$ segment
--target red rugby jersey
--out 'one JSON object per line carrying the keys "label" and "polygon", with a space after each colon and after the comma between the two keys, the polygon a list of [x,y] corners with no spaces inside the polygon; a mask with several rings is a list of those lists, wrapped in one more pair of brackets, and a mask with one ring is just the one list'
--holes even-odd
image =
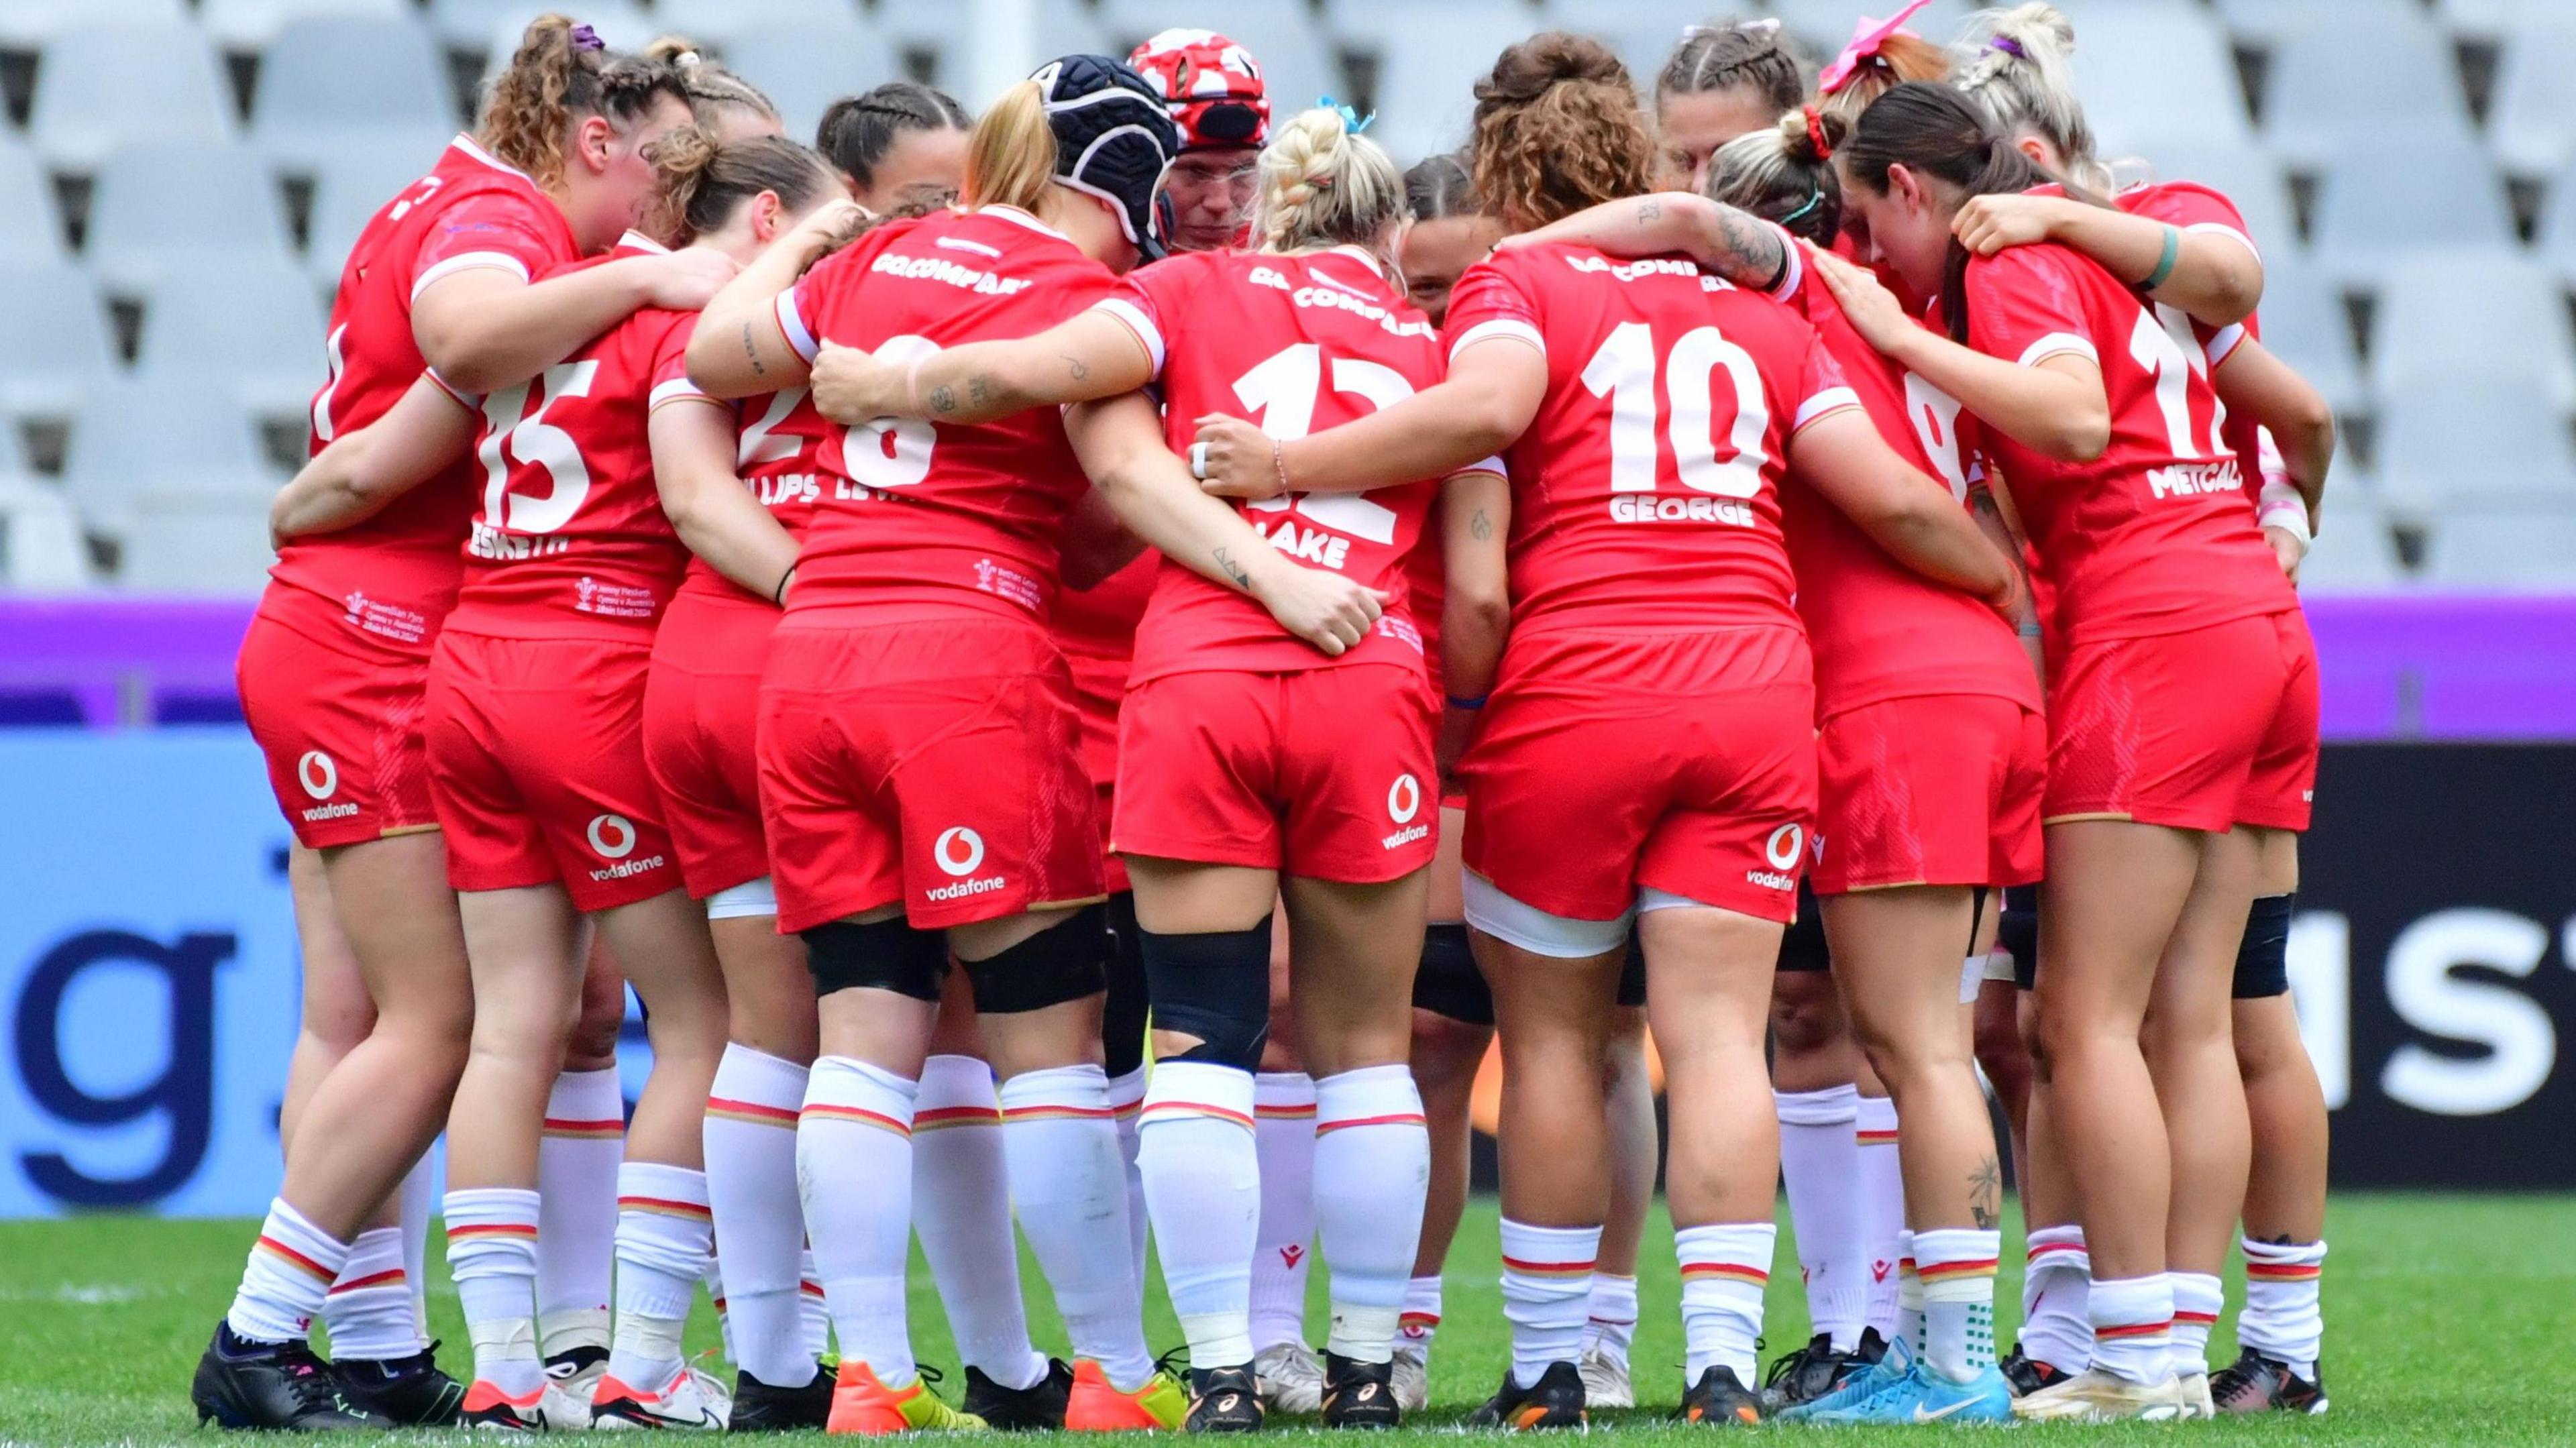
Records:
{"label": "red rugby jersey", "polygon": [[[1830,502],[1808,487],[1792,486],[1782,492],[1783,527],[1798,587],[1795,604],[1809,631],[1814,660],[1818,718],[1890,698],[1932,694],[1970,693],[2007,697],[2035,710],[2040,706],[2037,682],[2007,620],[1980,600],[1922,577],[1888,555]],[[1777,293],[1811,323],[1883,438],[1908,464],[1946,483],[1964,504],[1974,463],[1960,440],[1960,403],[1871,348],[1854,329],[1814,268],[1793,246],[1793,263]]]}
{"label": "red rugby jersey", "polygon": [[[1185,253],[1134,274],[1098,308],[1126,324],[1146,346],[1163,389],[1168,441],[1185,452],[1200,416],[1219,412],[1257,422],[1272,438],[1293,439],[1388,407],[1441,380],[1443,365],[1437,332],[1365,252],[1348,247],[1292,256],[1239,252]],[[1291,671],[1349,663],[1398,662],[1419,667],[1423,644],[1407,610],[1405,559],[1419,538],[1439,482],[1422,480],[1358,494],[1297,494],[1238,507],[1270,545],[1305,566],[1329,569],[1390,596],[1372,634],[1336,658],[1289,634],[1259,603],[1166,559],[1137,638],[1132,680],[1203,670]]]}
{"label": "red rugby jersey", "polygon": [[2112,419],[2108,448],[2092,463],[2061,462],[2024,447],[1994,428],[1985,431],[2052,589],[2053,646],[2174,632],[2295,607],[2295,600],[2243,500],[2239,461],[2219,435],[2221,412],[2200,351],[2181,346],[2131,292],[2098,265],[2066,247],[2042,243],[1970,260],[1966,278],[1969,344],[1983,353],[2027,366],[2070,353],[2099,364]]}
{"label": "red rugby jersey", "polygon": [[[448,626],[460,631],[509,637],[647,639],[678,586],[689,557],[660,506],[646,427],[658,377],[681,365],[697,313],[648,308],[638,311],[529,382],[485,396],[474,458],[479,471],[475,512],[464,550],[466,579]],[[632,233],[599,262],[664,250]]]}
{"label": "red rugby jersey", "polygon": [[1779,491],[1788,440],[1800,426],[1858,401],[1812,326],[1784,307],[1710,276],[1678,256],[1618,261],[1590,247],[1558,244],[1507,250],[1469,269],[1458,283],[1447,319],[1453,350],[1496,336],[1515,336],[1543,350],[1549,385],[1535,420],[1505,455],[1514,491],[1509,546],[1514,638],[1557,627],[1664,633],[1779,624],[1797,628],[1792,577],[1781,533]]}
{"label": "red rugby jersey", "polygon": [[[738,425],[736,472],[745,487],[792,536],[800,539],[819,499],[831,486],[819,458],[827,424],[813,406],[807,389],[800,387],[731,403]],[[701,559],[691,557],[678,592],[683,595],[774,611],[772,598],[743,590]],[[686,375],[684,330],[681,350],[652,381],[655,403],[679,396],[703,396]]]}
{"label": "red rugby jersey", "polygon": [[[790,611],[863,605],[884,621],[965,610],[1044,620],[1059,581],[1057,532],[1065,514],[1089,486],[1054,409],[1039,408],[987,423],[963,425],[887,419],[855,427],[828,425],[819,456],[827,484],[805,533]],[[1111,272],[1029,213],[999,206],[888,223],[817,265],[777,301],[778,320],[791,344],[809,360],[824,342],[857,347],[898,362],[950,344],[1032,335],[1089,306],[1116,285]]]}
{"label": "red rugby jersey", "polygon": [[[458,136],[428,175],[385,205],[361,231],[344,266],[328,330],[329,375],[311,405],[309,447],[316,454],[335,437],[376,421],[420,378],[426,368],[412,330],[411,303],[432,282],[460,271],[490,267],[532,279],[577,259],[578,249],[563,213],[526,175],[495,158],[466,136]],[[276,582],[321,596],[342,607],[347,623],[389,642],[426,652],[462,581],[456,544],[466,536],[480,473],[471,459],[418,486],[363,524],[286,543],[271,573]]]}

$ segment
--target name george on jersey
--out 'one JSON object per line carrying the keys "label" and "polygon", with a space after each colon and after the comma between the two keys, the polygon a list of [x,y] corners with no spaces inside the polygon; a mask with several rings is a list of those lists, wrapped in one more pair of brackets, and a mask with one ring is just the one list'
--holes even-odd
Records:
{"label": "name george on jersey", "polygon": [[1610,516],[1613,522],[1641,524],[1668,523],[1707,523],[1749,528],[1757,525],[1756,514],[1742,502],[1709,497],[1680,497],[1637,494],[1616,494],[1609,503]]}

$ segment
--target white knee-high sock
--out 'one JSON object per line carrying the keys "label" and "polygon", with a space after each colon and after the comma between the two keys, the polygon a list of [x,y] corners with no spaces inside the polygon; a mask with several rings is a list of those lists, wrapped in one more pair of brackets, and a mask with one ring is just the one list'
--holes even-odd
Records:
{"label": "white knee-high sock", "polygon": [[414,1356],[427,1350],[427,1341],[419,1334],[414,1291],[404,1264],[403,1229],[397,1225],[364,1230],[350,1245],[347,1259],[323,1304],[321,1313],[330,1335],[334,1361],[386,1361]]}
{"label": "white knee-high sock", "polygon": [[1444,1298],[1444,1279],[1437,1273],[1409,1278],[1400,1320],[1401,1346],[1426,1357],[1439,1328]]}
{"label": "white knee-high sock", "polygon": [[1590,1295],[1584,1345],[1586,1352],[1597,1351],[1624,1368],[1628,1365],[1638,1314],[1637,1281],[1636,1277],[1596,1270]]}
{"label": "white knee-high sock", "polygon": [[818,1360],[832,1350],[831,1325],[827,1302],[812,1251],[809,1246],[800,1252],[800,1286],[799,1295],[800,1341],[806,1356]]}
{"label": "white knee-high sock", "polygon": [[312,1319],[323,1312],[328,1292],[352,1255],[352,1246],[328,1235],[280,1197],[274,1200],[249,1257],[227,1320],[236,1336],[265,1343],[300,1342],[308,1336]]}
{"label": "white knee-high sock", "polygon": [[1813,1330],[1828,1334],[1833,1347],[1847,1351],[1854,1347],[1867,1318],[1872,1260],[1863,1237],[1859,1150],[1855,1126],[1859,1097],[1856,1087],[1846,1084],[1822,1090],[1775,1094],[1782,1170]]}
{"label": "white knee-high sock", "polygon": [[1048,1360],[1031,1345],[1018,1272],[1018,1252],[1012,1226],[1012,1199],[1000,1105],[989,1065],[972,1057],[940,1054],[926,1061],[914,1121],[913,1183],[916,1226],[961,1359],[1004,1387],[1031,1387],[1045,1376]]}
{"label": "white knee-high sock", "polygon": [[2246,1261],[2246,1301],[2237,1326],[2238,1342],[2286,1363],[2303,1378],[2314,1381],[2322,1342],[2321,1276],[2328,1245],[2322,1240],[2309,1243],[2267,1243],[2245,1238],[2239,1242]]}
{"label": "white knee-high sock", "polygon": [[1500,1224],[1504,1313],[1511,1327],[1512,1376],[1521,1387],[1531,1387],[1552,1363],[1578,1361],[1586,1322],[1601,1230],[1599,1226],[1549,1227],[1521,1223],[1505,1217]]}
{"label": "white knee-high sock", "polygon": [[1252,1334],[1256,1351],[1291,1342],[1303,1343],[1307,1276],[1315,1231],[1316,1083],[1304,1072],[1264,1072],[1255,1077],[1256,1140],[1261,1186],[1260,1226],[1252,1279]]}
{"label": "white knee-high sock", "polygon": [[1011,1192],[1025,1234],[1054,1294],[1076,1357],[1098,1362],[1113,1388],[1127,1392],[1143,1387],[1155,1371],[1141,1324],[1141,1294],[1132,1269],[1132,1243],[1126,1219],[1126,1178],[1104,1071],[1095,1064],[1023,1072],[1002,1083],[999,1092]]}
{"label": "white knee-high sock", "polygon": [[538,1350],[535,1310],[539,1193],[531,1188],[452,1189],[444,1197],[448,1265],[456,1284],[474,1350],[475,1376],[515,1399],[542,1388],[546,1374]]}
{"label": "white knee-high sock", "polygon": [[1141,1172],[1137,1164],[1141,1112],[1146,1091],[1147,1070],[1143,1067],[1109,1080],[1109,1100],[1115,1115],[1126,1176],[1130,1211],[1129,1219],[1135,1276],[1141,1291],[1148,1277],[1149,1212],[1145,1204]]}
{"label": "white knee-high sock", "polygon": [[2207,1344],[2211,1331],[2224,1307],[2222,1281],[2215,1275],[2174,1271],[2167,1273],[2174,1300],[2174,1311],[2171,1347],[2173,1370],[2179,1374],[2204,1374],[2208,1371]]}
{"label": "white knee-high sock", "polygon": [[792,1388],[810,1383],[816,1362],[802,1338],[800,1272],[805,1232],[796,1174],[796,1132],[810,1072],[804,1066],[735,1043],[726,1046],[711,1092],[703,1132],[707,1187],[719,1264],[724,1278],[731,1356],[740,1369],[767,1386]]}
{"label": "white knee-high sock", "polygon": [[1152,1072],[1140,1127],[1139,1164],[1153,1224],[1152,1235],[1171,1301],[1188,1343],[1194,1369],[1248,1366],[1254,1354],[1250,1328],[1250,1287],[1261,1200],[1259,1166],[1254,1141],[1254,1084],[1250,1073],[1217,1063],[1185,1061],[1159,1063]]}
{"label": "white knee-high sock", "polygon": [[703,1171],[659,1162],[631,1161],[623,1165],[618,1182],[620,1215],[616,1238],[615,1326],[608,1374],[631,1387],[653,1392],[677,1373],[682,1360],[681,1337],[699,1284],[710,1268],[714,1233]]}
{"label": "white knee-high sock", "polygon": [[2082,1226],[2072,1224],[2034,1229],[2028,1235],[2019,1345],[2025,1354],[2072,1375],[2083,1371],[2092,1364],[2093,1342],[2088,1305],[2091,1272],[2089,1257]]}
{"label": "white knee-high sock", "polygon": [[428,1341],[429,1322],[427,1312],[426,1242],[431,1220],[439,1211],[431,1161],[426,1153],[405,1178],[399,1190],[399,1222],[403,1240],[403,1263],[411,1290],[416,1334],[424,1344]]}
{"label": "white knee-high sock", "polygon": [[798,1130],[798,1167],[801,1199],[844,1361],[866,1364],[890,1388],[906,1387],[918,1377],[908,1336],[905,1281],[912,1226],[913,1169],[912,1124],[917,1082],[853,1058],[824,1056],[813,1067]]}
{"label": "white knee-high sock", "polygon": [[1329,1278],[1331,1313],[1327,1350],[1354,1361],[1375,1363],[1391,1360],[1408,1282],[1419,1243],[1429,1171],[1429,1145],[1422,1105],[1408,1065],[1390,1064],[1342,1072],[1316,1081],[1313,1204]]}
{"label": "white knee-high sock", "polygon": [[624,1099],[616,1068],[560,1073],[550,1093],[539,1154],[540,1213],[536,1284],[541,1352],[550,1357],[578,1349],[607,1350],[611,1334],[611,1292],[618,1213],[618,1172],[624,1157]]}
{"label": "white knee-high sock", "polygon": [[1776,1245],[1776,1224],[1762,1222],[1707,1225],[1676,1230],[1675,1239],[1681,1279],[1688,1381],[1693,1384],[1713,1365],[1731,1368],[1740,1384],[1753,1387],[1765,1289]]}
{"label": "white knee-high sock", "polygon": [[2155,1383],[2172,1374],[2170,1347],[2174,1300],[2170,1282],[2160,1273],[2145,1277],[2093,1282],[2088,1295],[2088,1309],[2095,1341],[2092,1368],[2138,1383]]}
{"label": "white knee-high sock", "polygon": [[1900,1232],[1898,1254],[1898,1314],[1892,1340],[1903,1342],[1914,1356],[1921,1357],[1925,1349],[1925,1302],[1923,1286],[1913,1253],[1913,1232],[1906,1230]]}
{"label": "white knee-high sock", "polygon": [[1864,1325],[1878,1329],[1882,1337],[1893,1340],[1899,1330],[1898,1309],[1900,1238],[1905,1219],[1896,1109],[1892,1098],[1860,1096],[1856,1099],[1855,1141],[1858,1176],[1854,1179],[1862,1246],[1870,1275]]}
{"label": "white knee-high sock", "polygon": [[1921,1359],[1929,1369],[1954,1382],[1969,1382],[1996,1364],[1993,1321],[1994,1287],[2001,1236],[1996,1230],[1928,1229],[1911,1233],[1911,1253],[1924,1301],[1925,1325]]}

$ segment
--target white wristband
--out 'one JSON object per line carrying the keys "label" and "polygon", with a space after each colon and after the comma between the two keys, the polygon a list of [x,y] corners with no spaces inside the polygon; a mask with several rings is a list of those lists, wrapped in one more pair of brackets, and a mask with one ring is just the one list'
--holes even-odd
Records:
{"label": "white wristband", "polygon": [[2278,528],[2291,533],[2303,543],[2311,542],[2313,537],[2305,501],[2296,488],[2285,481],[2266,482],[2261,490],[2258,502],[2258,524],[2266,528]]}

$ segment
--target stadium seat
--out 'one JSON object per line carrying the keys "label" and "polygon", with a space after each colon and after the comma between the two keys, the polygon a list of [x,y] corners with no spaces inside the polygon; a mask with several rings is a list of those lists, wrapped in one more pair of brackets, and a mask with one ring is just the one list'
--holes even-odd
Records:
{"label": "stadium seat", "polygon": [[680,35],[726,51],[740,37],[779,27],[828,26],[836,22],[850,22],[863,15],[863,7],[854,0],[657,0],[653,13],[656,24],[665,32]]}
{"label": "stadium seat", "polygon": [[273,490],[262,485],[217,491],[153,492],[136,497],[132,520],[123,533],[119,578],[128,585],[156,592],[216,596],[249,596],[259,593],[275,556],[269,542],[268,512]]}
{"label": "stadium seat", "polygon": [[1381,5],[1382,14],[1363,18],[1356,7],[1340,7],[1336,20],[1349,40],[1378,55],[1374,104],[1380,119],[1373,135],[1402,165],[1461,146],[1469,139],[1474,84],[1489,73],[1499,53],[1532,33],[1534,17],[1516,8],[1450,12],[1436,7]]}
{"label": "stadium seat", "polygon": [[[932,57],[932,81],[958,97],[971,111],[979,109],[994,97],[974,94],[978,58],[972,51],[980,39],[960,24],[967,0],[876,0],[873,22],[900,51],[922,52]],[[1034,0],[1036,27],[1028,46],[1027,61],[1031,66],[1063,53],[1106,53],[1116,42],[1096,14],[1078,0]]]}
{"label": "stadium seat", "polygon": [[2214,0],[2217,15],[2228,30],[2240,37],[2259,44],[2270,44],[2310,29],[2321,19],[2330,19],[2339,24],[2348,18],[2366,24],[2393,18],[2419,20],[2423,9],[2417,0],[2334,0],[2330,6],[2320,7],[2315,0]]}
{"label": "stadium seat", "polygon": [[418,22],[419,12],[408,0],[200,0],[200,21],[220,46],[231,51],[264,52],[287,27],[300,20],[320,17],[386,19],[408,19]]}
{"label": "stadium seat", "polygon": [[109,292],[147,291],[164,267],[211,258],[284,256],[288,253],[279,192],[266,167],[249,147],[226,140],[155,142],[118,151],[101,167],[91,207],[85,250],[90,267]]}
{"label": "stadium seat", "polygon": [[2264,345],[2307,378],[2339,413],[2357,413],[2365,404],[2365,391],[2356,357],[2348,311],[2335,285],[2294,253],[2267,252],[2264,293],[2258,314]]}
{"label": "stadium seat", "polygon": [[285,258],[246,259],[172,268],[148,294],[136,372],[149,380],[213,379],[232,390],[237,400],[262,419],[302,417],[325,370],[324,317],[316,294],[306,275]]}
{"label": "stadium seat", "polygon": [[2325,497],[2324,525],[2301,565],[2298,584],[2303,594],[2386,591],[2403,586],[2406,581],[2385,516],[2376,500],[2349,484],[2339,468],[2330,480]]}
{"label": "stadium seat", "polygon": [[1102,12],[1111,45],[1119,47],[1122,56],[1140,41],[1166,28],[1215,28],[1249,49],[1262,67],[1275,118],[1282,119],[1328,95],[1347,102],[1352,93],[1333,48],[1301,8],[1285,4],[1248,5],[1214,15],[1199,0],[1108,0]]}
{"label": "stadium seat", "polygon": [[2429,576],[2434,582],[2472,591],[2565,591],[2576,566],[2576,511],[2499,510],[2452,513],[2433,522],[2427,562]]}
{"label": "stadium seat", "polygon": [[368,221],[396,194],[427,174],[437,161],[447,136],[414,140],[378,140],[332,149],[319,155],[309,217],[306,269],[325,292],[335,289],[349,250]]}
{"label": "stadium seat", "polygon": [[2541,387],[2509,379],[2428,383],[2383,400],[2377,452],[2384,493],[2393,511],[2434,522],[2461,506],[2555,507],[2576,516],[2576,442],[2572,442],[2565,412]]}
{"label": "stadium seat", "polygon": [[2520,379],[2538,388],[2560,411],[2576,406],[2576,362],[2560,286],[2544,267],[2516,253],[2471,252],[2409,259],[2391,268],[2381,285],[2371,341],[2373,387],[2381,398],[2393,400],[2451,380]]}
{"label": "stadium seat", "polygon": [[94,581],[77,514],[63,490],[35,481],[22,473],[0,471],[0,586],[17,593],[49,593],[82,589]]}
{"label": "stadium seat", "polygon": [[2104,156],[2176,142],[2207,148],[2247,146],[2251,135],[2235,66],[2222,36],[2205,12],[2113,5],[2080,12],[2075,18],[2077,43],[2073,66],[2087,117]]}
{"label": "stadium seat", "polygon": [[249,415],[228,392],[203,378],[120,379],[92,390],[72,428],[65,477],[76,503],[95,530],[120,537],[137,516],[139,498],[170,493],[236,494],[275,487],[278,478],[261,460]]}
{"label": "stadium seat", "polygon": [[117,369],[105,312],[88,277],[70,263],[57,259],[0,264],[0,296],[10,299],[0,310],[0,415],[69,419],[92,391],[115,375]]}
{"label": "stadium seat", "polygon": [[2516,244],[2503,186],[2477,144],[2463,136],[2416,136],[2385,133],[2354,136],[2324,174],[2313,220],[2312,250],[2319,265],[2345,285],[2367,288],[2386,265],[2411,253],[2430,250],[2507,249]]}
{"label": "stadium seat", "polygon": [[311,170],[325,151],[382,139],[448,135],[459,123],[446,66],[424,25],[411,17],[323,16],[287,24],[265,54],[250,131],[253,144],[274,161],[293,170]]}
{"label": "stadium seat", "polygon": [[2435,0],[2434,8],[2441,23],[2453,31],[2464,36],[2491,38],[2521,27],[2565,19],[2568,13],[2567,0]]}
{"label": "stadium seat", "polygon": [[32,151],[12,137],[0,133],[0,263],[59,259],[64,253],[63,233],[55,210],[54,189]]}
{"label": "stadium seat", "polygon": [[725,48],[726,63],[765,92],[780,111],[789,134],[810,141],[823,112],[835,100],[902,76],[899,58],[884,38],[845,16],[835,21],[761,27],[747,32]]}
{"label": "stadium seat", "polygon": [[2564,281],[2576,287],[2576,156],[2549,179],[2536,237],[2539,257]]}
{"label": "stadium seat", "polygon": [[36,79],[28,132],[39,154],[59,169],[87,173],[119,146],[177,137],[200,141],[231,136],[234,111],[216,54],[202,32],[193,25],[83,25],[63,32],[46,45]]}
{"label": "stadium seat", "polygon": [[2489,132],[2495,152],[2504,169],[2519,175],[2547,175],[2557,172],[2576,152],[2576,87],[2566,83],[2567,58],[2576,51],[2576,6],[2570,6],[2549,23],[2516,27],[2505,36],[2489,114]]}
{"label": "stadium seat", "polygon": [[2299,2],[2297,8],[2318,11],[2319,21],[2288,32],[2273,51],[2263,102],[2265,138],[2293,164],[2311,164],[2363,140],[2396,135],[2428,141],[2469,138],[2470,128],[2459,73],[2448,38],[2408,4],[2382,15],[2374,7],[2338,5],[2326,10]]}
{"label": "stadium seat", "polygon": [[161,26],[184,24],[188,18],[184,0],[12,0],[0,5],[0,50],[39,51],[63,32],[82,27],[137,24]]}
{"label": "stadium seat", "polygon": [[[2157,180],[2194,182],[2225,193],[2243,215],[2251,236],[2267,258],[2298,250],[2300,244],[2286,180],[2267,154],[2251,143],[2168,143],[2150,145],[2143,154]],[[2102,154],[2118,158],[2127,152],[2107,140]]]}

